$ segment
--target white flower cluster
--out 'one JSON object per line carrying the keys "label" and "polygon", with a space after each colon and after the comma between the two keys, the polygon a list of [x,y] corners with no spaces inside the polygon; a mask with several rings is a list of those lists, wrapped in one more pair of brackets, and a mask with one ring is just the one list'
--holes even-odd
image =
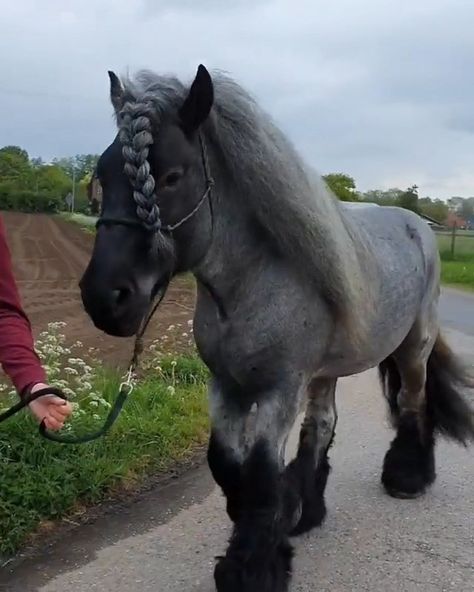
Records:
{"label": "white flower cluster", "polygon": [[168,358],[170,354],[178,354],[184,352],[195,352],[195,346],[193,334],[193,322],[190,318],[185,325],[178,323],[169,325],[166,331],[157,339],[152,342],[148,349],[152,356],[144,363],[148,368],[160,371],[160,360],[165,354]]}
{"label": "white flower cluster", "polygon": [[[77,341],[70,346],[66,345],[66,338],[63,331],[66,326],[65,322],[54,322],[49,324],[47,329],[38,336],[35,346],[47,374],[49,383],[61,389],[71,402],[75,409],[74,418],[82,416],[101,420],[110,407],[110,403],[97,391],[101,381],[98,371],[102,365],[95,359],[96,352],[92,347],[85,352],[82,342]],[[156,373],[168,384],[167,391],[174,396],[179,381],[176,376],[177,361],[169,358],[184,352],[196,352],[193,336],[193,320],[188,320],[184,326],[180,323],[172,324],[161,337],[152,342],[140,364],[142,370]],[[0,383],[0,405],[6,409],[9,402],[3,395],[15,396],[15,392],[8,385]],[[166,358],[168,370],[164,373],[162,365]],[[136,386],[136,376],[131,376],[131,384]],[[72,430],[68,423],[66,429]]]}
{"label": "white flower cluster", "polygon": [[[108,409],[111,405],[100,394],[94,391],[93,384],[97,384],[98,379],[94,366],[99,367],[91,356],[94,352],[89,349],[88,356],[91,362],[86,362],[79,354],[83,347],[81,342],[77,341],[70,346],[66,346],[66,339],[62,331],[66,325],[63,321],[48,324],[48,329],[40,334],[35,344],[36,350],[41,360],[47,374],[49,383],[61,389],[76,409],[76,415],[86,414],[90,415],[91,409]],[[14,391],[6,385],[0,383],[0,397],[4,394],[15,395]]]}

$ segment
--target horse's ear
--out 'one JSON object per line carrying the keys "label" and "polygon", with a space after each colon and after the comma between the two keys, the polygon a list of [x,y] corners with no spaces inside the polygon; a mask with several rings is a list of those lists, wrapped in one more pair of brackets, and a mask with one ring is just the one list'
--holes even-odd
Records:
{"label": "horse's ear", "polygon": [[116,112],[118,112],[122,109],[124,102],[124,90],[122,85],[119,79],[116,74],[112,71],[108,71],[110,82],[110,96],[112,104]]}
{"label": "horse's ear", "polygon": [[203,65],[199,65],[196,76],[190,88],[189,93],[179,111],[179,115],[183,129],[186,134],[190,134],[196,131],[199,127],[207,118],[213,105],[214,95],[213,83],[210,75],[208,71]]}

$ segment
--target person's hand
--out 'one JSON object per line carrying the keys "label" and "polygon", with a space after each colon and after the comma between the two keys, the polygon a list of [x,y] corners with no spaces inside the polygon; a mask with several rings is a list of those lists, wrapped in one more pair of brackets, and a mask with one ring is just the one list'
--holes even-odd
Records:
{"label": "person's hand", "polygon": [[[63,427],[65,420],[71,415],[73,410],[70,403],[54,395],[45,395],[29,403],[29,409],[40,422],[44,420],[46,428],[54,431],[59,430]],[[31,394],[49,386],[39,382],[31,388]]]}

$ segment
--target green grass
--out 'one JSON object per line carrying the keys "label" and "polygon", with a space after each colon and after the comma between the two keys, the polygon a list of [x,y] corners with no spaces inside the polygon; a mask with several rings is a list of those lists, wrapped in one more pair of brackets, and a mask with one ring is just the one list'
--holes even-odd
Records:
{"label": "green grass", "polygon": [[[26,412],[0,425],[0,560],[18,550],[43,521],[55,520],[73,510],[79,504],[89,504],[100,501],[108,490],[135,482],[147,474],[165,470],[181,459],[188,457],[208,436],[207,406],[205,392],[207,373],[202,363],[196,357],[181,357],[172,362],[170,358],[162,360],[156,372],[137,385],[115,425],[106,437],[92,443],[83,445],[60,445],[43,440],[37,433],[37,427]],[[109,403],[115,398],[120,381],[119,377],[102,375],[97,377],[93,386]],[[78,435],[96,427],[99,418],[83,412],[74,420],[72,430]]]}
{"label": "green grass", "polygon": [[437,237],[440,253],[442,266],[441,271],[441,279],[443,284],[456,286],[470,290],[474,290],[474,231],[458,231],[455,236],[454,253],[454,257],[451,250],[451,244],[452,238],[450,232],[442,233],[437,233]]}
{"label": "green grass", "polygon": [[474,256],[465,255],[456,257],[453,261],[449,252],[448,254],[442,254],[441,269],[441,280],[443,284],[462,287],[470,290],[474,290]]}
{"label": "green grass", "polygon": [[78,213],[63,212],[59,215],[64,219],[78,225],[85,231],[89,233],[95,233],[95,226],[97,221],[97,217],[87,215]]}
{"label": "green grass", "polygon": [[[469,256],[474,257],[474,231],[458,231],[455,236],[454,254],[455,258]],[[452,236],[450,232],[436,232],[439,248],[442,258],[451,257],[451,252]]]}

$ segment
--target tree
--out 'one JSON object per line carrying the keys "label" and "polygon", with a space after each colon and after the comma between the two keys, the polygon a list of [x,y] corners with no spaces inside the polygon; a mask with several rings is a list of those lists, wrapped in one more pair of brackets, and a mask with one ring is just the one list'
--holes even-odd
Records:
{"label": "tree", "polygon": [[377,203],[378,205],[393,206],[398,205],[403,191],[397,188],[391,188],[387,190],[370,190],[361,195],[362,201]]}
{"label": "tree", "polygon": [[342,201],[358,201],[358,195],[356,191],[356,185],[353,178],[343,173],[331,173],[323,176],[324,181],[332,192]]}
{"label": "tree", "polygon": [[449,198],[448,200],[448,204],[450,211],[454,212],[458,214],[459,214],[463,201],[463,197],[452,196],[454,197]]}
{"label": "tree", "polygon": [[73,177],[75,166],[75,159],[72,157],[63,157],[59,158],[55,158],[51,161],[54,165],[60,168],[72,179]]}
{"label": "tree", "polygon": [[20,189],[27,189],[31,188],[32,178],[32,171],[27,152],[16,146],[7,146],[0,149],[0,182],[16,186]]}
{"label": "tree", "polygon": [[419,213],[418,196],[418,188],[415,184],[407,189],[399,195],[397,206],[410,210],[416,213]]}
{"label": "tree", "polygon": [[85,175],[91,175],[96,168],[99,157],[99,155],[93,154],[83,154],[75,156],[76,167],[79,172],[78,178],[82,180]]}
{"label": "tree", "polygon": [[85,175],[92,173],[96,167],[99,155],[93,154],[80,154],[73,157],[65,157],[53,159],[53,164],[62,168],[72,180],[75,170],[75,177],[77,182],[81,181]]}
{"label": "tree", "polygon": [[56,165],[44,165],[36,171],[36,191],[42,193],[55,194],[63,198],[72,188],[72,184],[70,179],[64,171],[64,170]]}
{"label": "tree", "polygon": [[35,158],[31,158],[30,162],[32,167],[35,169],[37,169],[45,165],[45,164],[42,158],[40,157],[33,157]]}
{"label": "tree", "polygon": [[12,155],[24,162],[27,163],[29,162],[29,157],[27,151],[17,146],[9,145],[4,147],[0,149],[0,154],[7,154]]}
{"label": "tree", "polygon": [[429,217],[441,223],[445,222],[448,216],[449,210],[447,203],[439,199],[432,200],[430,197],[423,197],[425,198],[420,198],[418,202],[420,213],[424,214]]}

